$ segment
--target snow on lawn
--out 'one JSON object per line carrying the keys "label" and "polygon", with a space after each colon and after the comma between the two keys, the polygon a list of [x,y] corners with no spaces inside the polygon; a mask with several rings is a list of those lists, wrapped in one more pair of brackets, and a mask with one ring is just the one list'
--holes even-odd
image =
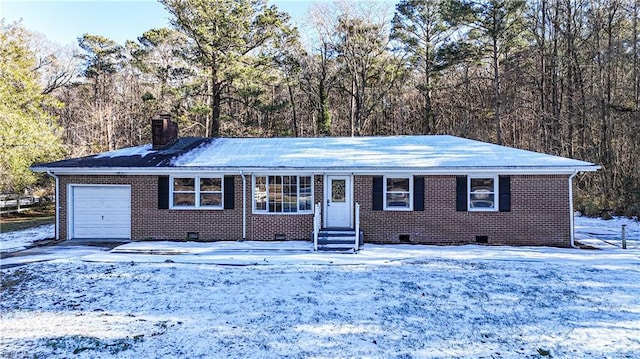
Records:
{"label": "snow on lawn", "polygon": [[34,227],[26,230],[10,232],[0,233],[0,253],[19,251],[29,247],[33,246],[36,241],[52,238],[54,237],[54,225],[51,224]]}
{"label": "snow on lawn", "polygon": [[[602,242],[601,250],[587,250],[532,247],[366,245],[359,254],[309,253],[308,243],[276,244],[226,242],[221,244],[141,243],[122,245],[110,251],[63,248],[58,259],[2,270],[0,312],[0,357],[95,358],[181,357],[282,358],[389,357],[538,358],[547,353],[560,358],[607,358],[640,357],[640,249],[623,249]],[[623,220],[591,222],[577,217],[576,228],[615,229]],[[631,233],[640,233],[636,224],[630,221]],[[585,230],[584,238],[595,231]]]}
{"label": "snow on lawn", "polygon": [[622,225],[626,227],[627,248],[635,248],[640,249],[640,221],[622,217],[615,217],[609,220],[604,220],[597,218],[586,217],[576,214],[575,219],[575,233],[576,240],[582,243],[591,245],[600,248],[604,248],[612,246],[621,247]]}
{"label": "snow on lawn", "polygon": [[[35,264],[3,271],[2,334],[0,355],[7,357],[117,357],[121,358],[156,357],[258,357],[262,358],[303,357],[331,358],[342,357],[539,357],[539,352],[550,351],[554,357],[638,357],[640,351],[640,260],[592,264],[587,256],[582,262],[570,261],[566,264],[534,257],[511,260],[461,259],[438,258],[370,265],[277,265],[229,266],[168,263],[101,263],[67,260]],[[499,252],[501,248],[483,247],[487,253]],[[317,256],[336,256],[327,252]]]}

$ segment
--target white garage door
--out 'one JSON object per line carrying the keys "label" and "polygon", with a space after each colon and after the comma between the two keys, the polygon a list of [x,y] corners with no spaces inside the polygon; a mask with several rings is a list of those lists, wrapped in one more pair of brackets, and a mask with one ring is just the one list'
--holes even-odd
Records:
{"label": "white garage door", "polygon": [[71,238],[130,239],[131,229],[131,186],[71,186],[72,199],[71,208],[72,229]]}

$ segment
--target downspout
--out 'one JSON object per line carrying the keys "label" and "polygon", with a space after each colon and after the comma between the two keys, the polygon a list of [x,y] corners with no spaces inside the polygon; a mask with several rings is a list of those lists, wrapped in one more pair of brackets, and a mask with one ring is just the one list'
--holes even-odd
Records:
{"label": "downspout", "polygon": [[59,177],[55,174],[49,170],[47,170],[46,174],[55,179],[55,234],[55,239],[58,240],[60,239],[59,236],[60,221],[59,220]]}
{"label": "downspout", "polygon": [[243,187],[242,193],[243,203],[242,208],[243,212],[242,217],[242,240],[246,240],[246,206],[246,177],[243,171],[239,171],[242,178],[242,189]]}
{"label": "downspout", "polygon": [[570,175],[568,179],[569,193],[569,203],[570,225],[570,246],[573,248],[580,248],[575,245],[575,239],[574,232],[575,228],[574,219],[574,214],[573,193],[573,189],[572,182],[573,178],[577,175],[578,171],[574,169],[574,173]]}

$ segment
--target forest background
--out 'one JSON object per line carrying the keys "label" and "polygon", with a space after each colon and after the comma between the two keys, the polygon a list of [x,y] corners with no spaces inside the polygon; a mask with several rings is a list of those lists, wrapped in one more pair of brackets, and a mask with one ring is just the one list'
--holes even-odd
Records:
{"label": "forest background", "polygon": [[161,113],[170,113],[178,122],[182,136],[268,137],[283,136],[310,137],[419,134],[448,134],[593,162],[603,166],[600,172],[576,176],[576,209],[591,215],[640,215],[640,40],[639,36],[640,0],[402,0],[394,3],[339,1],[311,6],[306,27],[310,35],[304,43],[289,15],[263,0],[160,0],[170,15],[171,27],[151,29],[122,45],[100,34],[79,34],[78,48],[61,47],[15,22],[1,21],[0,42],[0,193],[33,192],[47,185],[47,179],[28,171],[32,163],[91,154],[150,142],[150,120]]}

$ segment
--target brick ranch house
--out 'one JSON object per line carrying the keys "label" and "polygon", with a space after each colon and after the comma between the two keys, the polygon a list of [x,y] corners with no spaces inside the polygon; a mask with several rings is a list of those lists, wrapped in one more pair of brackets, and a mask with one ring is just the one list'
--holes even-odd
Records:
{"label": "brick ranch house", "polygon": [[48,173],[56,179],[56,238],[61,239],[190,240],[210,241],[229,240],[291,240],[355,235],[356,229],[364,243],[469,244],[538,245],[568,247],[573,245],[573,223],[572,178],[579,172],[597,171],[600,167],[591,163],[445,135],[335,138],[178,138],[176,124],[167,118],[152,121],[153,143],[85,157],[35,165],[31,170]]}

